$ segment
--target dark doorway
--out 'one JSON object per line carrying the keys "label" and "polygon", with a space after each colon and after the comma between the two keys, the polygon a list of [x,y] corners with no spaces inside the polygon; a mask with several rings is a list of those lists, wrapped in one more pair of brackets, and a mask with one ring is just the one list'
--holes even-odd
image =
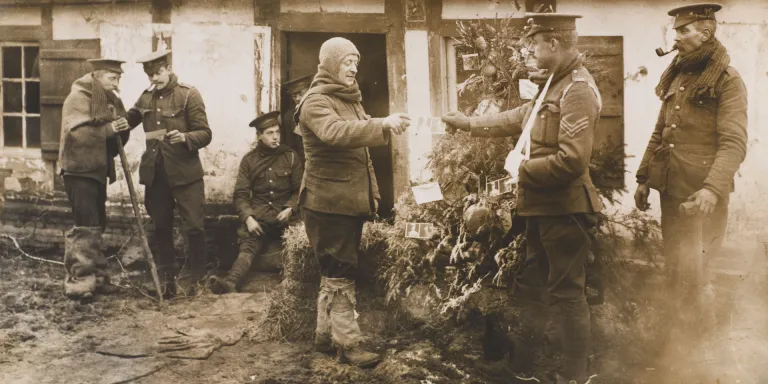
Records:
{"label": "dark doorway", "polygon": [[[286,81],[315,73],[319,62],[318,54],[322,43],[331,38],[338,36],[346,38],[353,42],[361,53],[361,59],[357,78],[363,98],[363,108],[373,117],[386,117],[389,113],[389,102],[386,49],[386,36],[382,34],[358,34],[295,32],[285,32],[283,40],[282,80]],[[383,217],[391,217],[394,200],[393,175],[391,149],[391,145],[369,148],[382,199],[378,214]],[[281,92],[281,107],[283,122],[292,122],[292,117],[295,106],[287,92]],[[298,149],[301,144],[300,138],[292,133],[294,128],[292,124],[284,124],[283,135],[283,142]]]}

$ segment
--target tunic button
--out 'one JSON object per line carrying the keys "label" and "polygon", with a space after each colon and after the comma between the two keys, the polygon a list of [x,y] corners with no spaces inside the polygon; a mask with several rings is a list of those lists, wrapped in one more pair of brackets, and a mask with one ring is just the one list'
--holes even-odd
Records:
{"label": "tunic button", "polygon": [[577,70],[573,70],[573,71],[571,72],[575,74],[579,72]]}
{"label": "tunic button", "polygon": [[681,91],[684,91],[685,89],[686,88],[682,86],[678,89]]}
{"label": "tunic button", "polygon": [[157,112],[161,112],[161,109],[159,108],[158,107]]}
{"label": "tunic button", "polygon": [[543,114],[540,116],[543,120],[545,117],[545,115]]}
{"label": "tunic button", "polygon": [[162,123],[159,121],[157,121],[157,124],[159,125]]}
{"label": "tunic button", "polygon": [[272,181],[274,180],[269,180],[270,183],[274,182]]}
{"label": "tunic button", "polygon": [[671,148],[675,148],[675,145],[674,144],[670,144],[669,147]]}
{"label": "tunic button", "polygon": [[680,106],[675,106],[675,110],[680,110]]}
{"label": "tunic button", "polygon": [[272,202],[269,202],[269,205],[272,205]]}
{"label": "tunic button", "polygon": [[672,129],[676,129],[677,127],[677,125],[676,124],[672,124],[671,127]]}
{"label": "tunic button", "polygon": [[272,168],[269,168],[269,171],[272,171]]}
{"label": "tunic button", "polygon": [[161,99],[163,99],[163,96],[158,97]]}
{"label": "tunic button", "polygon": [[270,194],[274,194],[274,191],[270,191]]}

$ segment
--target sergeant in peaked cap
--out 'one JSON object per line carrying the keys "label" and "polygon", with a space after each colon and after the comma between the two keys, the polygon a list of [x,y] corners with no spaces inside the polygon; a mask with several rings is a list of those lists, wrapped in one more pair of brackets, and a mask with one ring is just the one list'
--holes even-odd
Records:
{"label": "sergeant in peaked cap", "polygon": [[269,243],[280,243],[284,230],[292,219],[297,217],[299,189],[303,175],[303,163],[294,151],[280,143],[280,111],[272,111],[256,118],[248,125],[255,128],[259,134],[256,147],[245,155],[241,161],[233,195],[234,204],[241,221],[241,228],[238,232],[239,242],[239,253],[229,273],[224,277],[213,276],[209,280],[210,289],[215,295],[236,292],[254,263],[261,269],[278,269],[282,266],[279,258],[270,258],[267,249]]}
{"label": "sergeant in peaked cap", "polygon": [[[544,108],[535,111],[533,100],[517,108],[499,113],[469,117],[455,111],[442,117],[451,131],[461,129],[476,137],[520,137],[528,119],[532,119],[532,137],[528,160],[512,152],[507,170],[518,182],[518,197],[515,213],[525,219],[528,242],[525,271],[515,276],[514,299],[523,303],[520,335],[514,341],[514,358],[507,369],[519,376],[511,382],[532,382],[533,364],[549,311],[548,305],[558,317],[552,320],[561,325],[562,358],[559,376],[567,382],[584,383],[590,335],[589,309],[585,293],[586,267],[592,241],[588,230],[596,224],[596,215],[602,208],[596,189],[590,177],[588,164],[593,150],[594,136],[601,107],[601,98],[594,80],[583,64],[583,59],[577,50],[576,15],[548,13],[528,14],[526,37],[532,40],[532,49],[538,68],[547,71],[544,81],[551,76],[551,83],[546,93],[542,94]],[[561,243],[563,247],[551,247]]]}

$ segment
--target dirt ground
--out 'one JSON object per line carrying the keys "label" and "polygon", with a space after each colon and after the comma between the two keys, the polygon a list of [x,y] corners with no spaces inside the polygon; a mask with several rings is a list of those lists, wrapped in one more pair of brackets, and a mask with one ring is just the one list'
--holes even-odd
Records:
{"label": "dirt ground", "polygon": [[[242,293],[222,296],[207,295],[170,301],[161,309],[149,298],[132,289],[86,302],[69,301],[62,292],[63,267],[25,259],[17,251],[0,244],[0,383],[294,383],[490,383],[473,366],[482,356],[479,331],[470,329],[452,332],[405,330],[400,334],[376,335],[375,321],[361,319],[364,333],[370,335],[369,343],[386,356],[386,360],[373,370],[362,370],[336,364],[333,357],[313,352],[309,342],[263,342],[245,335],[264,314],[270,291],[281,281],[278,274],[256,274]],[[606,304],[593,308],[595,353],[590,367],[600,374],[592,383],[620,384],[625,383],[768,383],[768,326],[768,292],[765,279],[766,253],[759,243],[747,242],[732,248],[728,257],[718,261],[718,330],[716,338],[702,343],[698,348],[709,348],[706,359],[682,367],[674,357],[643,343],[653,329],[663,328],[665,324],[648,315],[652,301],[664,296],[664,289],[648,289],[660,280],[654,271],[634,274],[622,287],[639,291],[631,293],[637,301],[618,312],[617,301],[628,297],[620,292],[610,293]],[[116,269],[117,284],[125,285],[145,278],[138,272],[122,274]]]}

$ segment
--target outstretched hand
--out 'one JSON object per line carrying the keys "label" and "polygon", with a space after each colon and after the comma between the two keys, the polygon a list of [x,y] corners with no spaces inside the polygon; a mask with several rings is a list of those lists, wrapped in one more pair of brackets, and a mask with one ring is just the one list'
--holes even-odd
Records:
{"label": "outstretched hand", "polygon": [[470,131],[471,127],[469,117],[460,112],[450,112],[442,116],[442,121],[446,123],[446,133],[453,134],[458,130],[466,131]]}

